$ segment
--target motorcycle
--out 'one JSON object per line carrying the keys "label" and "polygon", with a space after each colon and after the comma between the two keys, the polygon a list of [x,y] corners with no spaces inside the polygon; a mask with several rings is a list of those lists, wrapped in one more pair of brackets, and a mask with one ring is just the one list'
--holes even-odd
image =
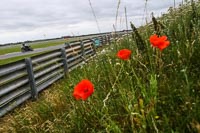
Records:
{"label": "motorcycle", "polygon": [[24,46],[22,47],[21,48],[21,52],[25,52],[32,51],[34,50],[29,46]]}

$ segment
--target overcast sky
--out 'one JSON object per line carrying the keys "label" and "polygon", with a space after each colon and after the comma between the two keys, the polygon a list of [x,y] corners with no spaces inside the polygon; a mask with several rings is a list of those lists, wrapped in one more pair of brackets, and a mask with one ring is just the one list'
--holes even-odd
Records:
{"label": "overcast sky", "polygon": [[[94,33],[99,33],[98,28],[91,10],[90,5],[88,0],[1,0],[0,7],[0,44],[14,42],[30,40],[41,39],[45,39],[59,37],[66,35],[78,35]],[[131,21],[137,26],[145,23],[146,12],[145,9],[145,0],[121,0],[118,16],[117,30],[121,30],[126,29],[124,13],[124,6],[127,9],[128,23]],[[115,20],[118,2],[118,0],[90,0],[92,4],[101,32],[113,31],[113,24],[115,24]],[[174,0],[148,0],[147,7],[148,15],[152,12],[157,15],[166,12],[169,7],[174,5]],[[176,0],[177,5],[183,1],[181,0]]]}

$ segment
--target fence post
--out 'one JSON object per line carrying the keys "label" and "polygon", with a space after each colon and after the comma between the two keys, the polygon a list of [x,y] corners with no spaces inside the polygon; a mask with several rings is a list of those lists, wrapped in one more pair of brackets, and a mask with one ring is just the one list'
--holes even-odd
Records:
{"label": "fence post", "polygon": [[105,44],[105,36],[103,34],[102,38],[102,42],[104,46]]}
{"label": "fence post", "polygon": [[70,43],[67,42],[63,45],[65,45],[65,48],[69,48],[70,47]]}
{"label": "fence post", "polygon": [[96,49],[95,38],[94,38],[90,40],[92,41],[92,47],[95,55],[96,53]]}
{"label": "fence post", "polygon": [[109,33],[108,38],[108,43],[110,46],[111,42],[111,35]]}
{"label": "fence post", "polygon": [[84,45],[83,41],[81,41],[81,46],[82,54],[83,58],[85,56],[85,52]]}
{"label": "fence post", "polygon": [[61,55],[63,63],[64,71],[64,76],[65,74],[65,77],[68,72],[68,66],[66,52],[64,47],[62,48],[61,49]]}
{"label": "fence post", "polygon": [[103,40],[102,36],[97,37],[99,38],[101,46],[103,46]]}
{"label": "fence post", "polygon": [[104,42],[104,36],[103,35],[101,36],[102,40],[102,45],[106,44]]}
{"label": "fence post", "polygon": [[37,90],[34,76],[32,63],[31,58],[26,58],[25,60],[27,72],[28,74],[29,82],[31,90],[31,96],[33,100],[37,100],[38,96],[38,94]]}
{"label": "fence post", "polygon": [[105,45],[107,45],[107,35],[103,36],[105,37]]}
{"label": "fence post", "polygon": [[108,42],[108,37],[106,33],[105,38],[105,43],[107,46]]}

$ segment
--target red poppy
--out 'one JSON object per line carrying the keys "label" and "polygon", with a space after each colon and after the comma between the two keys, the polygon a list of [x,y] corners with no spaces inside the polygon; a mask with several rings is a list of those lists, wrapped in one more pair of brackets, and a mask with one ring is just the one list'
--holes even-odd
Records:
{"label": "red poppy", "polygon": [[170,42],[168,41],[166,36],[163,36],[159,37],[155,34],[153,35],[151,35],[150,38],[150,42],[154,48],[155,47],[156,47],[160,49],[160,51],[161,51],[167,47],[169,46]]}
{"label": "red poppy", "polygon": [[117,54],[117,57],[123,60],[127,60],[130,59],[131,53],[132,52],[128,49],[121,49],[123,50],[119,50]]}
{"label": "red poppy", "polygon": [[81,100],[86,100],[91,94],[92,96],[92,94],[94,91],[94,87],[92,83],[88,80],[86,79],[81,80],[75,87],[74,89],[73,96],[77,99],[75,100],[83,99]]}

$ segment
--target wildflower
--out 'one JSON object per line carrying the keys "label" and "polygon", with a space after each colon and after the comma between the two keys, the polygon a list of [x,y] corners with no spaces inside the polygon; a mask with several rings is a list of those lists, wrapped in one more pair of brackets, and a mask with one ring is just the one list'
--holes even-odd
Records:
{"label": "wildflower", "polygon": [[155,119],[159,119],[160,117],[159,116],[155,116]]}
{"label": "wildflower", "polygon": [[160,51],[161,51],[167,47],[168,47],[170,43],[171,42],[167,41],[167,37],[165,36],[158,37],[155,33],[154,35],[151,35],[150,38],[150,42],[154,48],[155,47],[156,47],[160,49]]}
{"label": "wildflower", "polygon": [[121,49],[123,50],[119,50],[117,54],[117,57],[123,60],[127,60],[130,59],[131,53],[132,52],[128,49]]}
{"label": "wildflower", "polygon": [[90,96],[91,96],[94,91],[94,87],[92,83],[88,80],[86,79],[81,80],[75,87],[74,89],[73,96],[77,99],[75,100],[83,99],[81,100],[85,100]]}

